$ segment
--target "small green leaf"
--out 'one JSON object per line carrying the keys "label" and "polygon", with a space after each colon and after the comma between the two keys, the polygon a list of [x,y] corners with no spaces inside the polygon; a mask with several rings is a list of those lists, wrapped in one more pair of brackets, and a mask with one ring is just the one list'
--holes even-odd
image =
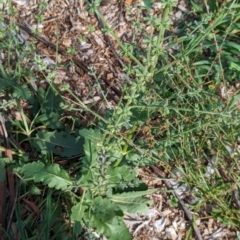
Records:
{"label": "small green leaf", "polygon": [[71,219],[74,221],[79,221],[79,223],[82,219],[84,215],[84,212],[87,208],[87,206],[84,206],[82,202],[80,202],[78,203],[72,207],[71,212],[72,212],[71,215]]}
{"label": "small green leaf", "polygon": [[5,90],[11,86],[11,81],[9,81],[4,78],[0,76],[0,84],[1,88],[0,91],[2,92],[3,91],[7,91]]}
{"label": "small green leaf", "polygon": [[231,9],[236,8],[240,8],[240,4],[236,4],[238,3],[231,5]]}
{"label": "small green leaf", "polygon": [[149,114],[149,110],[146,109],[134,108],[130,111],[132,112],[131,118],[131,122],[138,122],[139,124],[140,125],[146,122],[147,117],[148,119]]}
{"label": "small green leaf", "polygon": [[79,134],[86,139],[90,140],[91,142],[96,143],[100,142],[103,136],[102,135],[99,129],[83,129],[79,131]]}
{"label": "small green leaf", "polygon": [[142,0],[145,6],[148,11],[151,9],[151,4],[152,6],[151,1],[152,0]]}
{"label": "small green leaf", "polygon": [[[80,222],[75,222],[74,226],[73,227],[73,231],[75,235],[76,236],[80,235],[80,234],[82,231],[82,226]],[[77,239],[77,238],[78,237],[74,238]]]}
{"label": "small green leaf", "polygon": [[53,90],[55,89],[50,88],[45,92],[44,97],[42,104],[42,111],[46,113],[47,114],[51,114],[49,113],[55,112],[59,114],[63,111],[60,105],[63,101],[62,97]]}
{"label": "small green leaf", "polygon": [[191,1],[191,4],[194,10],[201,13],[203,12],[203,10],[200,6],[200,5],[197,4],[193,1]]}
{"label": "small green leaf", "polygon": [[136,179],[136,171],[126,166],[119,166],[121,167],[109,168],[107,172],[108,177],[108,181],[111,183],[127,182],[125,183],[127,184]]}
{"label": "small green leaf", "polygon": [[237,103],[238,103],[240,98],[240,94],[238,94],[232,97],[229,105],[229,109],[232,109],[236,104]]}
{"label": "small green leaf", "polygon": [[23,99],[28,100],[31,104],[33,101],[33,100],[31,92],[26,84],[24,84],[20,83],[22,84],[12,85],[12,94],[14,98],[19,99]]}
{"label": "small green leaf", "polygon": [[194,62],[192,65],[194,66],[205,65],[209,65],[212,63],[210,61],[204,60],[200,60],[202,61]]}
{"label": "small green leaf", "polygon": [[35,186],[31,186],[29,190],[30,193],[34,195],[40,195],[41,194],[41,190],[37,187]]}
{"label": "small green leaf", "polygon": [[87,139],[85,139],[84,150],[84,155],[85,155],[82,159],[81,157],[82,163],[81,173],[80,180],[81,184],[87,184],[93,180],[94,176],[93,172],[92,174],[93,169],[97,167],[95,164],[96,161],[98,157],[97,149],[96,148],[96,144],[91,141]]}
{"label": "small green leaf", "polygon": [[61,118],[61,114],[58,112],[51,112],[48,114],[45,113],[37,117],[36,121],[39,122],[46,127],[48,127],[52,129],[61,129],[62,127],[62,125],[59,120]]}
{"label": "small green leaf", "polygon": [[158,190],[156,189],[151,189],[144,191],[130,192],[118,194],[114,194],[110,199],[118,206],[121,208],[123,212],[138,213],[143,213],[149,210],[147,205],[151,205],[152,203],[153,202],[149,199],[143,198],[144,195],[151,194],[156,191]]}
{"label": "small green leaf", "polygon": [[240,68],[239,64],[233,63],[235,62],[230,62],[230,64],[229,69],[238,71],[239,72],[240,72]]}
{"label": "small green leaf", "polygon": [[236,49],[239,54],[240,48],[239,44],[235,43],[231,41],[225,41],[224,46],[226,48],[231,48]]}
{"label": "small green leaf", "polygon": [[42,183],[47,185],[51,188],[65,190],[70,186],[72,185],[72,182],[68,174],[65,170],[61,169],[58,164],[49,164],[45,165],[41,162],[33,162],[28,164],[27,164],[22,167],[22,171],[26,179],[27,178],[31,178],[36,182],[42,182]]}

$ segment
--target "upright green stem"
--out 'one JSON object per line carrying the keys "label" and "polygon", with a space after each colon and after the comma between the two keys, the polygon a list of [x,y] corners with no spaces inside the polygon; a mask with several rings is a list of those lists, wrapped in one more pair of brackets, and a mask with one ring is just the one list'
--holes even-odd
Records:
{"label": "upright green stem", "polygon": [[[167,22],[167,18],[168,18],[171,7],[170,5],[167,5],[163,12],[162,19],[163,25],[159,32],[158,38],[156,46],[159,46],[157,47],[161,48],[163,47],[165,31],[166,31],[165,23]],[[151,64],[151,67],[150,72],[152,72],[153,73],[155,68],[158,61],[158,59],[161,54],[161,52],[156,58],[155,56],[154,62],[155,63]]]}
{"label": "upright green stem", "polygon": [[134,125],[131,130],[130,134],[128,135],[126,144],[124,146],[122,151],[123,155],[122,157],[115,162],[114,167],[120,166],[119,165],[123,159],[124,157],[127,153],[129,145],[128,142],[133,140],[133,136],[136,131],[136,130],[138,126],[138,122],[137,120],[134,124]]}

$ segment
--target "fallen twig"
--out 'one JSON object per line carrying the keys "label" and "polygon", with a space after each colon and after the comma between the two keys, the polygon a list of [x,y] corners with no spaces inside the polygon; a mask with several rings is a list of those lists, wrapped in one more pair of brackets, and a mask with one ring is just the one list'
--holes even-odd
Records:
{"label": "fallen twig", "polygon": [[166,186],[169,190],[172,190],[176,198],[177,198],[179,203],[181,207],[192,224],[192,226],[194,230],[196,236],[198,240],[203,240],[203,239],[198,228],[197,227],[193,222],[193,217],[191,213],[184,203],[180,198],[176,192],[173,188],[171,184],[167,179],[166,181],[166,177],[161,173],[157,167],[153,166],[151,166],[151,168],[158,177],[162,178]]}
{"label": "fallen twig", "polygon": [[[125,65],[121,59],[119,55],[114,48],[112,44],[112,43],[107,35],[103,33],[104,37],[106,43],[107,43],[111,50],[114,55],[118,61],[119,65],[123,68]],[[99,28],[101,29],[102,33],[104,28],[105,27],[103,22],[102,21],[95,12],[95,15],[99,23]],[[100,9],[98,9],[99,12],[102,16],[102,13]]]}
{"label": "fallen twig", "polygon": [[[67,56],[68,54],[64,49],[56,45],[48,40],[44,37],[40,35],[35,33],[28,27],[24,25],[17,23],[16,23],[18,27],[22,30],[26,32],[38,40],[42,42],[53,49],[54,50],[58,52],[59,54]],[[75,57],[72,57],[71,59],[74,63],[77,66],[82,69],[85,73],[89,73],[89,70],[86,64],[79,60]],[[101,78],[98,80],[102,80],[120,99],[121,95],[121,91],[119,90],[114,86],[106,79],[105,78]],[[8,18],[4,17],[4,22],[9,25],[10,21]]]}

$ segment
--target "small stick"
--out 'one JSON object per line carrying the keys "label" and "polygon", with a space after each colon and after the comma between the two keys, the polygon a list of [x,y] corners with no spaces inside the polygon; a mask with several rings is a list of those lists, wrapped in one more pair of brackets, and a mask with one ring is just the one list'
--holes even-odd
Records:
{"label": "small stick", "polygon": [[[28,27],[18,23],[16,23],[19,28],[34,37],[38,40],[42,42],[56,51],[62,55],[68,55],[66,51],[63,48],[59,47],[58,47],[53,43],[46,39],[46,38],[35,33]],[[121,95],[121,91],[119,90],[114,86],[105,78],[100,78],[100,80],[104,81],[104,82],[120,99]],[[86,64],[74,57],[73,56],[71,60],[80,68],[86,73],[90,72],[89,71],[88,68]],[[9,25],[10,21],[8,18],[4,17],[4,22]]]}
{"label": "small stick", "polygon": [[176,192],[172,187],[171,183],[167,180],[166,181],[166,177],[161,173],[157,167],[153,166],[151,166],[151,168],[158,177],[162,178],[165,184],[168,189],[173,191],[174,195],[176,196],[181,207],[185,213],[187,217],[191,222],[195,233],[198,240],[203,240],[202,236],[201,235],[199,230],[195,224],[193,224],[193,217],[191,213],[184,203],[180,198]]}
{"label": "small stick", "polygon": [[[119,65],[123,68],[125,65],[121,59],[119,55],[114,48],[112,44],[112,43],[107,35],[103,33],[105,41],[109,46],[112,52],[116,58],[119,63]],[[104,25],[102,21],[95,12],[95,15],[99,23],[99,27],[102,32],[104,28]],[[102,15],[103,15],[100,9],[98,9],[98,12]]]}

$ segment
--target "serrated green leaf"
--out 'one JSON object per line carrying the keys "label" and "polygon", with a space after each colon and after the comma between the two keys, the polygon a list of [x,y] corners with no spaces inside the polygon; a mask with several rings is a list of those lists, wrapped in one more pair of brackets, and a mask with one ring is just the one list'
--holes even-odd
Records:
{"label": "serrated green leaf", "polygon": [[131,118],[131,122],[138,122],[141,126],[141,124],[145,123],[146,119],[149,115],[149,111],[146,109],[134,108],[130,111],[132,112]]}
{"label": "serrated green leaf", "polygon": [[96,216],[97,214],[97,216],[105,221],[111,220],[111,219],[117,215],[119,216],[123,216],[123,213],[119,207],[113,202],[108,199],[104,198],[103,198],[99,196],[99,197],[94,198],[93,202],[92,203],[91,209]]}
{"label": "serrated green leaf", "polygon": [[84,212],[87,208],[87,206],[84,206],[82,202],[80,202],[78,203],[71,208],[71,219],[74,221],[80,221],[78,222],[82,221],[83,215],[84,217]]}
{"label": "serrated green leaf", "polygon": [[85,156],[84,158],[88,163],[89,164],[93,163],[96,159],[98,155],[97,156],[96,145],[94,143],[88,140],[87,139],[84,145],[84,152]]}
{"label": "serrated green leaf", "polygon": [[52,87],[45,92],[43,101],[42,106],[42,111],[43,111],[47,114],[49,114],[53,112],[55,112],[59,113],[59,114],[63,112],[63,110],[60,105],[63,101],[62,97],[53,90]]}
{"label": "serrated green leaf", "polygon": [[102,135],[99,130],[95,129],[83,129],[79,131],[79,134],[85,138],[84,151],[84,155],[85,155],[82,159],[83,163],[82,170],[83,175],[85,175],[84,177],[88,176],[87,171],[88,173],[91,169],[92,164],[95,162],[98,156],[96,145],[100,140],[101,142]]}
{"label": "serrated green leaf", "polygon": [[24,99],[30,102],[31,104],[32,102],[32,96],[31,92],[26,84],[21,84],[23,83],[19,84],[18,84],[14,86],[13,84],[12,87],[12,91],[11,89],[13,97],[17,99]]}
{"label": "serrated green leaf", "polygon": [[5,181],[6,177],[6,175],[5,162],[1,157],[0,160],[0,183],[3,183]]}
{"label": "serrated green leaf", "polygon": [[50,152],[63,157],[69,157],[81,154],[83,153],[83,139],[79,137],[81,136],[75,137],[66,132],[61,132],[55,131],[51,132],[47,131],[40,131],[42,132],[38,132],[36,136],[33,140],[33,146],[39,151],[45,151]]}
{"label": "serrated green leaf", "polygon": [[81,181],[81,184],[89,184],[90,181],[91,183],[96,175],[94,173],[94,169],[96,169],[95,163],[98,157],[97,149],[96,148],[96,144],[91,141],[87,139],[85,140],[84,149],[84,157],[81,159],[82,161],[81,175],[80,177],[79,184]]}
{"label": "serrated green leaf", "polygon": [[123,214],[119,207],[108,199],[104,199],[100,197],[98,197],[94,199],[91,209],[90,223],[92,227],[96,229],[99,234],[102,234],[110,240],[130,240],[131,238],[131,234],[130,234],[128,229],[125,225],[121,217]]}
{"label": "serrated green leaf", "polygon": [[10,85],[11,87],[11,81],[8,81],[0,76],[0,87],[1,85],[0,91],[5,91]]}
{"label": "serrated green leaf", "polygon": [[111,201],[115,202],[115,204],[121,208],[123,212],[138,213],[143,213],[147,211],[148,211],[148,205],[151,205],[152,203],[151,199],[143,198],[144,195],[151,194],[156,191],[158,190],[156,189],[150,189],[145,191],[129,192],[125,193],[117,194],[112,195],[111,200]]}
{"label": "serrated green leaf", "polygon": [[36,122],[40,122],[43,125],[52,129],[60,129],[62,128],[62,124],[59,122],[60,116],[61,116],[59,112],[52,112],[48,114],[45,113],[37,117]]}
{"label": "serrated green leaf", "polygon": [[87,139],[94,143],[99,143],[102,139],[103,136],[102,135],[99,129],[83,129],[79,131],[79,134],[86,139]]}
{"label": "serrated green leaf", "polygon": [[121,167],[109,168],[107,172],[108,177],[108,181],[111,183],[119,183],[121,181],[125,181],[126,183],[131,181],[135,179],[136,177],[136,171],[126,166],[119,166]]}
{"label": "serrated green leaf", "polygon": [[22,171],[26,179],[27,178],[31,178],[36,182],[41,182],[46,185],[47,185],[51,188],[65,190],[70,186],[72,185],[72,182],[68,174],[65,170],[61,169],[59,165],[57,164],[49,164],[45,165],[41,162],[31,162],[33,163],[26,164],[22,167]]}
{"label": "serrated green leaf", "polygon": [[123,158],[124,154],[123,156],[122,150],[120,146],[116,146],[116,147],[109,150],[109,156],[108,161],[110,162],[114,162],[118,161],[118,160]]}

